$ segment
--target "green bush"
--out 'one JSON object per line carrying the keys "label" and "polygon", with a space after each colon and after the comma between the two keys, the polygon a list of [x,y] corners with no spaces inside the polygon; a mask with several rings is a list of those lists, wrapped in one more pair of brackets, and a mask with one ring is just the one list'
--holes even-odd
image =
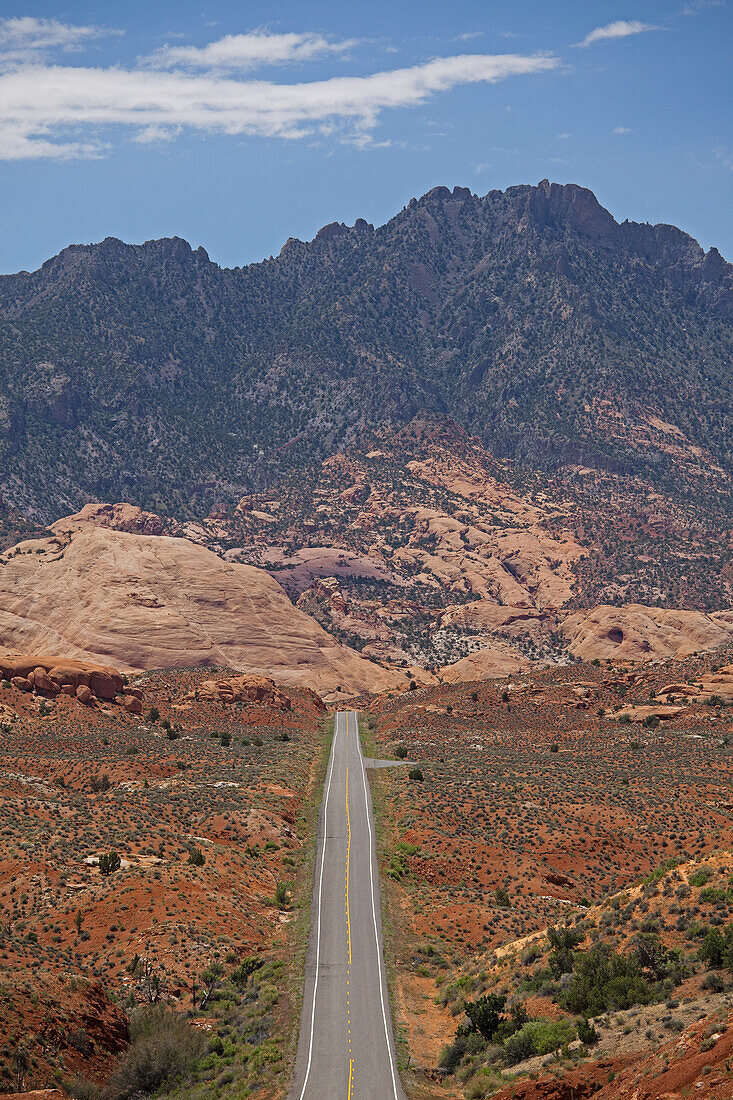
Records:
{"label": "green bush", "polygon": [[397,759],[404,760],[407,756],[407,748],[402,742],[395,747],[394,755]]}
{"label": "green bush", "polygon": [[504,886],[499,886],[495,892],[495,897],[496,905],[503,908],[508,908],[511,904],[510,896],[506,887]]}
{"label": "green bush", "polygon": [[708,867],[702,867],[697,871],[690,875],[688,881],[691,886],[696,887],[701,887],[705,886],[711,877],[711,873]]}
{"label": "green bush", "polygon": [[453,1042],[445,1046],[442,1050],[439,1057],[439,1067],[449,1074],[453,1074],[460,1065],[466,1050],[466,1037],[463,1033],[456,1036]]}
{"label": "green bush", "polygon": [[99,859],[99,872],[104,876],[108,876],[116,872],[121,867],[121,860],[117,852],[113,851],[108,854],[101,855]]}
{"label": "green bush", "polygon": [[275,898],[275,902],[280,909],[284,909],[287,908],[289,903],[290,887],[289,883],[281,881],[278,881],[276,887],[274,898]]}
{"label": "green bush", "polygon": [[131,1045],[122,1057],[109,1082],[108,1091],[113,1100],[126,1100],[133,1097],[150,1095],[164,1086],[168,1087],[185,1080],[204,1047],[204,1035],[190,1027],[186,1020],[163,1004],[133,1012],[130,1022]]}
{"label": "green bush", "polygon": [[636,958],[613,953],[604,945],[593,945],[589,952],[576,954],[572,976],[566,988],[559,996],[558,1000],[561,1007],[570,1012],[588,1016],[595,1016],[607,1011],[623,1010],[637,1004],[646,1004],[653,1000],[653,989],[643,974]]}
{"label": "green bush", "polygon": [[579,1040],[587,1047],[594,1045],[599,1039],[599,1034],[595,1027],[585,1017],[581,1017],[576,1026]]}
{"label": "green bush", "polygon": [[548,961],[549,968],[553,977],[558,978],[564,974],[572,971],[575,957],[575,950],[585,938],[582,930],[569,928],[568,924],[548,929],[548,939],[552,949]]}
{"label": "green bush", "polygon": [[470,1022],[470,1030],[479,1032],[485,1039],[489,1040],[494,1036],[503,1020],[503,1011],[506,1004],[506,997],[495,994],[484,994],[475,1001],[466,1003],[465,1012]]}
{"label": "green bush", "polygon": [[699,903],[706,904],[719,905],[733,903],[733,890],[722,887],[705,887],[700,891],[699,898]]}
{"label": "green bush", "polygon": [[714,969],[727,968],[733,972],[733,924],[729,924],[724,929],[714,928],[708,930],[698,951],[699,957]]}
{"label": "green bush", "polygon": [[409,770],[409,779],[413,781],[423,781],[424,777],[421,768],[416,767]]}
{"label": "green bush", "polygon": [[205,863],[205,857],[202,851],[194,847],[189,850],[188,864],[195,866],[203,866]]}
{"label": "green bush", "polygon": [[515,1064],[533,1056],[550,1054],[576,1038],[576,1032],[570,1021],[563,1019],[556,1020],[543,1018],[529,1021],[518,1031],[505,1040],[504,1047],[509,1064]]}

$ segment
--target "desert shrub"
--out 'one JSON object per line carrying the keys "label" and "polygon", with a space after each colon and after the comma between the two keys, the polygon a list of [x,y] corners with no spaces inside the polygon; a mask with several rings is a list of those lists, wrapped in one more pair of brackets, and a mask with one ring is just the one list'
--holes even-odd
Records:
{"label": "desert shrub", "polygon": [[559,745],[556,743],[552,743],[549,751],[552,753],[558,753],[559,751]]}
{"label": "desert shrub", "polygon": [[117,852],[113,851],[108,854],[101,855],[99,859],[99,872],[104,876],[108,876],[116,872],[121,867],[121,860]]}
{"label": "desert shrub", "polygon": [[712,968],[717,969],[724,967],[733,971],[733,924],[729,924],[724,929],[712,928],[707,931],[698,952],[698,956]]}
{"label": "desert shrub", "polygon": [[643,885],[656,885],[665,875],[679,864],[680,860],[675,858],[670,858],[662,863],[643,879]]}
{"label": "desert shrub", "polygon": [[75,1074],[69,1081],[66,1086],[67,1093],[75,1100],[99,1100],[100,1094],[99,1086],[92,1080],[80,1074]]}
{"label": "desert shrub", "polygon": [[194,847],[189,850],[188,864],[195,866],[203,866],[205,863],[205,857],[202,851]]}
{"label": "desert shrub", "polygon": [[495,994],[484,994],[475,1001],[466,1003],[465,1012],[470,1022],[470,1030],[479,1032],[485,1039],[489,1040],[495,1035],[503,1019],[503,1012],[507,997]]}
{"label": "desert shrub", "polygon": [[586,1046],[593,1046],[599,1039],[599,1034],[595,1027],[585,1017],[581,1017],[578,1021],[576,1027],[579,1040]]}
{"label": "desert shrub", "polygon": [[703,867],[698,870],[689,876],[689,885],[696,887],[702,887],[706,885],[712,875],[708,867]]}
{"label": "desert shrub", "polygon": [[632,947],[634,955],[642,969],[650,972],[657,981],[669,977],[675,980],[680,980],[684,975],[684,968],[677,952],[666,948],[659,939],[655,932],[642,932],[635,937]]}
{"label": "desert shrub", "polygon": [[495,901],[497,906],[504,908],[508,908],[511,904],[510,896],[506,887],[504,886],[499,886],[495,892]]}
{"label": "desert shrub", "polygon": [[587,952],[576,955],[572,976],[566,988],[559,994],[558,1002],[567,1011],[588,1016],[601,1014],[605,1012],[625,1009],[637,1004],[646,1004],[653,1000],[653,989],[645,977],[636,958],[613,953],[605,945],[596,944]]}
{"label": "desert shrub", "polygon": [[505,1040],[504,1047],[509,1064],[515,1064],[533,1056],[549,1054],[576,1038],[576,1032],[569,1020],[559,1019],[544,1019],[530,1020],[519,1030]]}
{"label": "desert shrub", "polygon": [[275,902],[280,909],[287,908],[290,889],[288,882],[278,881],[276,886],[274,898]]}
{"label": "desert shrub", "polygon": [[552,951],[549,956],[548,963],[551,974],[556,978],[572,971],[573,967],[575,950],[584,939],[584,934],[582,930],[570,928],[567,924],[548,929],[548,938]]}
{"label": "desert shrub", "polygon": [[153,723],[157,721],[160,717],[160,713],[157,707],[151,706],[147,712],[146,717],[148,722]]}
{"label": "desert shrub", "polygon": [[413,781],[421,781],[425,778],[421,769],[416,767],[409,770],[409,779]]}
{"label": "desert shrub", "polygon": [[712,887],[708,886],[701,889],[699,896],[699,903],[704,904],[720,905],[733,902],[733,890],[722,887]]}
{"label": "desert shrub", "polygon": [[190,1027],[186,1020],[164,1005],[157,1005],[134,1012],[130,1021],[131,1045],[122,1057],[109,1082],[108,1091],[112,1100],[119,1100],[152,1094],[163,1086],[167,1087],[185,1079],[203,1050],[204,1036]]}
{"label": "desert shrub", "polygon": [[466,1037],[463,1033],[456,1036],[453,1042],[445,1046],[442,1050],[439,1057],[439,1067],[451,1075],[460,1065],[466,1051]]}
{"label": "desert shrub", "polygon": [[246,985],[251,975],[263,967],[265,963],[265,959],[256,957],[246,957],[237,968],[231,972],[230,979],[236,986],[241,987]]}
{"label": "desert shrub", "polygon": [[407,756],[407,748],[402,742],[395,747],[394,756],[398,759],[405,759]]}

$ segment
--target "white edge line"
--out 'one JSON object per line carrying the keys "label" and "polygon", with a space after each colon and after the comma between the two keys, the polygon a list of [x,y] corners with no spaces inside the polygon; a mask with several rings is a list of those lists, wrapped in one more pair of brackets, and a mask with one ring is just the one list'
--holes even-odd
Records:
{"label": "white edge line", "polygon": [[393,1051],[390,1039],[385,1006],[382,971],[383,961],[379,940],[376,913],[374,886],[373,863],[376,838],[369,812],[370,798],[367,788],[364,763],[359,734],[358,715],[353,711],[357,726],[357,742],[360,759],[365,799],[365,808],[369,830],[369,862],[372,910],[374,932],[378,966],[380,997],[386,1045],[388,1050],[393,1089],[395,1100],[398,1100]]}
{"label": "white edge line", "polygon": [[308,1057],[305,1078],[299,1100],[303,1100],[308,1082],[311,1067],[313,1047],[315,1014],[319,971],[320,955],[321,922],[322,902],[322,889],[327,839],[328,802],[335,761],[336,742],[338,734],[335,720],[334,733],[334,740],[332,748],[328,782],[324,802],[324,824],[322,854],[318,894],[318,907],[316,963],[311,1021]]}

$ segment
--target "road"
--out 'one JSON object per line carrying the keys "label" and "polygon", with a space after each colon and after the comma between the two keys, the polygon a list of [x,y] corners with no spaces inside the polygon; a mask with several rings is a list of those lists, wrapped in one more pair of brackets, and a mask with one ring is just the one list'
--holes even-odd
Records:
{"label": "road", "polygon": [[359,738],[357,714],[343,711],[336,714],[333,741],[319,823],[310,932],[295,1077],[288,1100],[406,1100],[398,1077],[383,955],[378,867],[376,858],[373,814]]}

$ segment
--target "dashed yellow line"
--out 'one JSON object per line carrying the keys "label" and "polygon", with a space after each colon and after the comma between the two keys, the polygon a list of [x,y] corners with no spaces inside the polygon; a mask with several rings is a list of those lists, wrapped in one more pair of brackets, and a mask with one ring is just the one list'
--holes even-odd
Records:
{"label": "dashed yellow line", "polygon": [[351,831],[348,793],[349,787],[348,752],[349,722],[349,715],[347,710],[346,719],[346,751],[347,755],[346,778],[346,800],[347,838],[346,869],[345,897],[347,932],[347,945],[348,953],[346,1003],[347,1013],[347,1027],[349,1062],[348,1100],[351,1100],[354,1071],[351,1042],[350,999],[350,970],[352,958],[351,951],[350,907],[349,902],[350,861]]}

